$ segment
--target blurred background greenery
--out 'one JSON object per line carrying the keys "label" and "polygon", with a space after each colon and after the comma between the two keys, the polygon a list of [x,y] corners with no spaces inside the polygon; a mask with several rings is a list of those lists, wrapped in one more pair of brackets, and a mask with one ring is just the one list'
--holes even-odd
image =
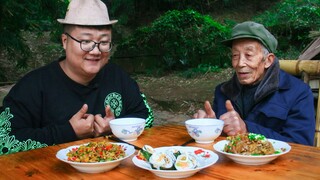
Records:
{"label": "blurred background greenery", "polygon": [[[234,0],[204,0],[200,1],[188,0],[150,0],[146,1],[132,0],[104,0],[109,9],[110,19],[116,19],[120,20],[113,28],[113,40],[116,45],[112,53],[111,61],[119,64],[131,73],[142,73],[147,75],[160,76],[168,72],[177,72],[186,77],[190,77],[208,72],[219,72],[220,68],[230,67],[229,49],[221,45],[221,41],[229,37],[231,29],[235,24],[243,21],[250,20],[264,24],[276,37],[279,42],[277,56],[281,59],[297,59],[300,53],[312,40],[309,36],[310,31],[320,31],[320,0],[248,0],[244,1]],[[1,9],[0,30],[0,82],[4,84],[14,82],[29,71],[55,60],[64,54],[60,43],[61,25],[55,20],[64,17],[69,0],[35,0],[31,1],[17,0],[0,0]]]}

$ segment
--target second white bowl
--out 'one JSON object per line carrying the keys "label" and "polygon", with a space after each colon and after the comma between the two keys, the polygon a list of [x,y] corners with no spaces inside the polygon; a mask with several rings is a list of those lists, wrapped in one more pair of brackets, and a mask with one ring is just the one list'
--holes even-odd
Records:
{"label": "second white bowl", "polygon": [[192,119],[185,121],[185,124],[188,132],[191,137],[198,143],[211,143],[219,136],[220,136],[223,129],[224,123],[224,121],[217,119],[207,118],[203,118],[201,119]]}
{"label": "second white bowl", "polygon": [[137,140],[138,136],[140,136],[144,130],[145,124],[145,119],[139,118],[119,118],[110,121],[110,127],[113,134],[120,139],[124,141],[133,141]]}

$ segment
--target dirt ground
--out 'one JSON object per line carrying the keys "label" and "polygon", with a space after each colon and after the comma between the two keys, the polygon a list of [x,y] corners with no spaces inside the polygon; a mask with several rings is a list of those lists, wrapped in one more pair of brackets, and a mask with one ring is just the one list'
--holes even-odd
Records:
{"label": "dirt ground", "polygon": [[[188,79],[181,77],[176,74],[171,74],[161,77],[150,77],[142,75],[135,75],[133,77],[138,83],[142,92],[147,96],[147,100],[154,113],[155,118],[154,125],[173,124],[184,124],[184,121],[192,117],[193,114],[200,108],[202,108],[205,100],[209,100],[211,102],[213,98],[213,94],[215,86],[231,77],[232,73],[232,69],[225,69],[218,73],[208,73],[195,78]],[[4,97],[12,87],[12,85],[5,86],[0,86],[0,105],[2,105],[2,101]]]}
{"label": "dirt ground", "polygon": [[204,100],[208,100],[211,102],[213,98],[214,88],[220,83],[230,78],[232,74],[232,69],[225,69],[218,73],[209,73],[196,78],[188,79],[179,76],[175,74],[168,75],[160,78],[140,76],[136,76],[134,77],[138,83],[142,92],[146,94],[149,104],[154,112],[155,119],[154,123],[155,125],[170,124],[184,124],[184,121],[192,117],[192,116],[198,109],[203,107]]}

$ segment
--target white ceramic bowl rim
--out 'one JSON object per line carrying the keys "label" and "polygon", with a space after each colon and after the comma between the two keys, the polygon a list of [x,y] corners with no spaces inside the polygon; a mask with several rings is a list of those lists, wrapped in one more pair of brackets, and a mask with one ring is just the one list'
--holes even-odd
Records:
{"label": "white ceramic bowl rim", "polygon": [[146,120],[142,118],[117,118],[119,119],[114,119],[109,122],[112,125],[119,125],[121,126],[126,125],[132,125],[141,124],[146,122]]}
{"label": "white ceramic bowl rim", "polygon": [[223,125],[224,123],[224,121],[219,119],[209,118],[201,118],[199,119],[190,119],[185,121],[185,124],[188,125],[202,126],[206,126],[215,125],[213,126],[219,125]]}

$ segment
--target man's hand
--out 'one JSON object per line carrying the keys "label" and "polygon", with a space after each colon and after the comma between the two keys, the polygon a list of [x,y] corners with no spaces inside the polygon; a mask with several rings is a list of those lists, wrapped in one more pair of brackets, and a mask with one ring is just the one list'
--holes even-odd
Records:
{"label": "man's hand", "polygon": [[95,114],[94,121],[94,136],[97,137],[108,133],[111,132],[109,121],[110,123],[110,120],[115,119],[115,117],[109,105],[107,105],[105,109],[106,116],[103,118],[100,114],[96,115]]}
{"label": "man's hand", "polygon": [[198,110],[198,112],[193,115],[193,118],[216,118],[215,112],[213,111],[209,101],[205,101],[204,105],[205,111],[203,110]]}
{"label": "man's hand", "polygon": [[78,138],[81,139],[92,137],[93,137],[94,131],[93,123],[94,121],[94,116],[91,114],[86,114],[88,110],[88,105],[86,104],[84,104],[80,110],[74,115],[73,116],[69,121],[75,132]]}
{"label": "man's hand", "polygon": [[246,133],[247,131],[245,123],[241,118],[239,114],[235,111],[230,100],[227,100],[225,105],[227,110],[227,112],[218,118],[224,121],[224,126],[223,130],[228,136],[232,136],[241,133]]}

